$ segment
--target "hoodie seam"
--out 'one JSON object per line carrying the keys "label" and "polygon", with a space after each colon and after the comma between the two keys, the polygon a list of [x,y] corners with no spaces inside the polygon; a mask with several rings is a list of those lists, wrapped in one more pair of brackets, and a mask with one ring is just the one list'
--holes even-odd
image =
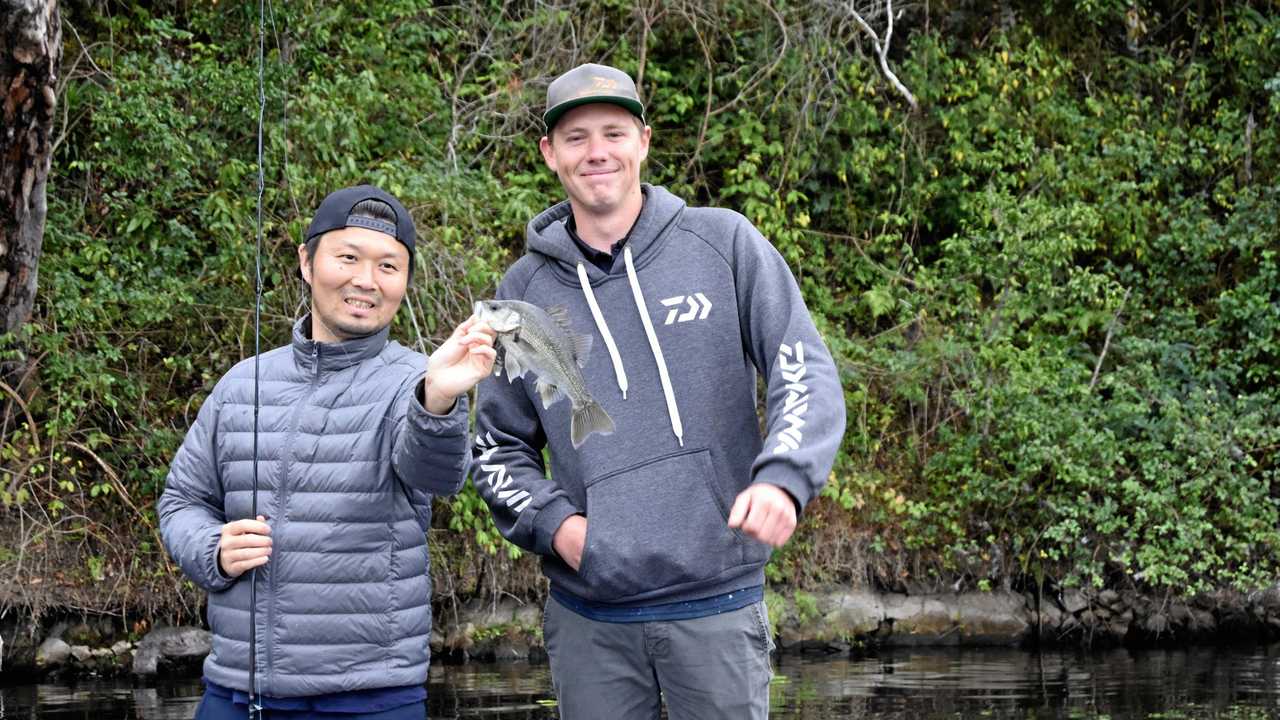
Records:
{"label": "hoodie seam", "polygon": [[[718,256],[734,276],[736,286],[736,266],[717,245],[696,230],[684,224],[684,218],[682,217],[679,229],[684,231],[697,238],[701,241]],[[738,233],[738,228],[734,227],[734,236],[736,237]]]}

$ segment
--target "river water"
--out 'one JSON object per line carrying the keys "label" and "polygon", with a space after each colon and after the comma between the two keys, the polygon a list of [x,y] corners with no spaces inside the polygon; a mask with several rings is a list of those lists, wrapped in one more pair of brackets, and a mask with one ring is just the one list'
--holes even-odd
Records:
{"label": "river water", "polygon": [[[1038,653],[1016,650],[921,649],[884,651],[867,658],[786,656],[776,659],[771,718],[782,720],[816,720],[830,718],[864,718],[868,720],[1016,719],[1111,720],[1261,720],[1280,717],[1280,646],[1245,648],[1197,648],[1173,650]],[[197,678],[142,684],[122,681],[6,686],[0,680],[0,720],[91,718],[95,720],[171,720],[191,718],[202,690]],[[547,665],[526,663],[449,665],[435,663],[428,682],[429,718],[485,718],[491,720],[549,720],[557,716]]]}

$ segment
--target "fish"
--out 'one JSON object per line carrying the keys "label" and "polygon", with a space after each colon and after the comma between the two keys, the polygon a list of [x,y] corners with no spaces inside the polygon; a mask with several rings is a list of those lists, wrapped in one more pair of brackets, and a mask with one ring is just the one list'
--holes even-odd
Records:
{"label": "fish", "polygon": [[615,431],[614,422],[599,403],[588,392],[582,372],[592,345],[592,336],[577,334],[572,328],[567,307],[560,306],[547,309],[526,302],[511,300],[482,300],[475,303],[474,314],[495,331],[501,356],[494,366],[495,375],[505,371],[509,383],[529,372],[537,376],[536,389],[545,410],[565,396],[571,403],[570,435],[573,447],[578,449],[592,433],[608,435]]}

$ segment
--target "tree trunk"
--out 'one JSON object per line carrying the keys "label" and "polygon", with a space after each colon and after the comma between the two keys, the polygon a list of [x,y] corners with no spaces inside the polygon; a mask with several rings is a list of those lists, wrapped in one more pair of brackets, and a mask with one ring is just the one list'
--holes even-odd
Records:
{"label": "tree trunk", "polygon": [[0,334],[15,331],[30,318],[36,295],[37,273],[46,216],[46,182],[52,155],[51,132],[56,101],[57,75],[61,66],[62,44],[60,15],[57,0],[0,0],[0,114],[4,118],[0,138]]}

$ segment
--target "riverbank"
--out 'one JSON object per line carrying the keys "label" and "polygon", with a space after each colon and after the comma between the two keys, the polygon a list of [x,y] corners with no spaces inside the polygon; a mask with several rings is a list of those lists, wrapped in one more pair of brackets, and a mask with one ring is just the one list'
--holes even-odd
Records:
{"label": "riverbank", "polygon": [[[1280,639],[1280,587],[1249,594],[1224,591],[1188,599],[1157,598],[1130,592],[1069,590],[1045,595],[1004,591],[919,594],[915,595],[860,589],[830,589],[818,592],[768,593],[769,617],[780,653],[858,654],[873,649],[901,647],[1056,646],[1164,646],[1249,640],[1264,641]],[[174,670],[195,671],[210,648],[209,631],[198,627],[151,626],[145,622],[108,616],[72,617],[65,611],[38,626],[12,608],[0,621],[0,669],[6,677],[33,676],[85,677],[152,676]],[[499,602],[474,601],[440,609],[431,640],[432,655],[443,660],[518,661],[544,658],[540,604],[507,599]]]}

